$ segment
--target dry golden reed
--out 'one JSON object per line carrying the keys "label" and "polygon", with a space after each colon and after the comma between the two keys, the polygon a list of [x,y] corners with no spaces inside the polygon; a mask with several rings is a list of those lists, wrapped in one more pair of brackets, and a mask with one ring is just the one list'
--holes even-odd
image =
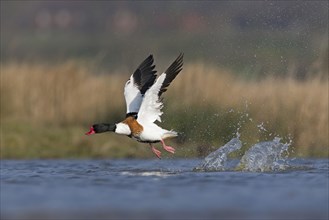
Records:
{"label": "dry golden reed", "polygon": [[27,118],[34,122],[61,123],[82,123],[91,121],[101,115],[105,115],[108,112],[115,111],[119,106],[123,106],[124,100],[121,98],[123,89],[122,86],[125,80],[125,77],[119,77],[115,74],[111,75],[100,75],[94,74],[88,68],[79,66],[77,63],[68,62],[59,66],[16,64],[11,64],[3,67],[1,93],[3,113],[5,117]]}
{"label": "dry golden reed", "polygon": [[[237,77],[225,70],[199,63],[190,64],[186,63],[182,72],[173,83],[165,96],[166,104],[170,110],[181,110],[189,108],[206,108],[210,106],[228,110],[244,109],[248,105],[247,110],[256,122],[264,122],[271,130],[282,129],[292,135],[295,145],[309,149],[315,146],[328,147],[328,80],[314,78],[303,81],[296,80],[292,78],[268,78],[256,81],[246,80]],[[124,116],[125,106],[123,94],[123,86],[130,75],[130,72],[112,72],[108,74],[97,74],[94,69],[73,61],[69,61],[60,65],[16,63],[3,64],[1,71],[1,119],[10,118],[17,120],[26,120],[32,123],[63,125],[85,125],[99,120],[114,119],[119,115]]]}

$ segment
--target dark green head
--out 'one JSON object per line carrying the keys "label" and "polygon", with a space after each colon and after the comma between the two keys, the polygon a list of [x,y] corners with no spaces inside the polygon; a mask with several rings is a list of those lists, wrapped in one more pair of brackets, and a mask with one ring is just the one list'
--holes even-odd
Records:
{"label": "dark green head", "polygon": [[116,124],[110,124],[103,123],[99,124],[95,124],[90,127],[90,131],[84,134],[89,135],[97,133],[101,133],[110,131],[115,132],[116,128]]}

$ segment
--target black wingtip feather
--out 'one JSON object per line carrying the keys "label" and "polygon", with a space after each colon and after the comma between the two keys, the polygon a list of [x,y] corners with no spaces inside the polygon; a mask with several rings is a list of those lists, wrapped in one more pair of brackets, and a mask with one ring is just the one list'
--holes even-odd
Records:
{"label": "black wingtip feather", "polygon": [[159,92],[159,96],[167,90],[167,88],[170,84],[175,78],[178,74],[183,68],[183,58],[184,54],[182,53],[180,53],[178,57],[176,59],[168,68],[165,72],[166,73],[166,77]]}
{"label": "black wingtip feather", "polygon": [[154,60],[152,54],[150,54],[138,67],[134,73],[133,75],[135,83],[141,92],[141,94],[145,94],[146,91],[153,85],[156,78],[156,71],[154,70],[155,66],[156,65],[153,65]]}

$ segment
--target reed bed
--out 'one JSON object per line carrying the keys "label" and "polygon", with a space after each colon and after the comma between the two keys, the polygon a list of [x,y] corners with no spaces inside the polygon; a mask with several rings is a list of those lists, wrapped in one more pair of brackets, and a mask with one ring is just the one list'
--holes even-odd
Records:
{"label": "reed bed", "polygon": [[[295,154],[302,156],[328,156],[328,80],[321,78],[312,78],[302,81],[291,78],[267,78],[260,80],[247,80],[236,77],[230,71],[200,63],[186,63],[183,72],[177,77],[164,97],[165,104],[164,127],[172,128],[183,133],[182,138],[177,140],[180,144],[194,148],[186,154],[195,156],[197,151],[202,152],[202,148],[210,150],[210,146],[226,143],[238,130],[248,143],[271,139],[275,136],[283,136],[291,138],[293,143]],[[74,130],[81,132],[81,128],[100,121],[117,121],[125,116],[125,104],[123,94],[123,85],[130,75],[129,71],[102,72],[94,66],[74,61],[69,61],[63,64],[57,65],[18,63],[3,64],[1,71],[1,131],[2,139],[1,143],[2,157],[15,157],[15,150],[4,150],[19,146],[23,150],[29,137],[33,139],[37,132],[30,136],[22,133],[17,133],[17,128],[29,126],[43,130],[54,128],[78,128]],[[50,140],[55,145],[70,145],[78,149],[77,145],[113,145],[112,151],[120,142],[82,143],[80,138],[76,135],[63,134],[66,139],[54,138]],[[41,146],[43,142],[32,142],[36,146]],[[13,141],[16,131],[18,137],[19,141]],[[130,151],[129,156],[139,155]],[[13,127],[7,130],[6,126]]]}

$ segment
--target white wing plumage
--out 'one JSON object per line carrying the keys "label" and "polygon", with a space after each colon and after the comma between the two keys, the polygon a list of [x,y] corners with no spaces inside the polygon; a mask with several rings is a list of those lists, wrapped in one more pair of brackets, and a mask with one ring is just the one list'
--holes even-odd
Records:
{"label": "white wing plumage", "polygon": [[134,115],[138,112],[142,102],[143,98],[143,96],[148,89],[152,86],[155,80],[156,76],[156,72],[154,69],[155,65],[153,65],[154,60],[152,55],[149,55],[139,66],[135,71],[130,77],[130,78],[126,83],[124,89],[124,93],[126,104],[127,109],[126,113],[129,114],[129,113]]}
{"label": "white wing plumage", "polygon": [[157,120],[161,122],[161,118],[159,117],[163,114],[162,113],[161,109],[163,105],[161,101],[159,99],[159,93],[164,81],[166,77],[166,73],[162,73],[158,78],[151,88],[146,92],[142,103],[139,110],[137,120],[143,124],[144,123],[152,123],[156,121],[154,120]]}
{"label": "white wing plumage", "polygon": [[143,99],[143,97],[140,91],[134,82],[133,76],[131,76],[129,80],[126,83],[124,89],[124,94],[126,103],[126,107],[127,109],[126,113],[138,112]]}
{"label": "white wing plumage", "polygon": [[166,71],[159,76],[156,81],[146,92],[142,101],[137,117],[137,121],[139,121],[142,123],[152,123],[157,120],[161,122],[160,116],[164,113],[161,111],[163,104],[160,99],[162,93],[166,91],[168,87],[182,69],[183,63],[183,54],[181,53],[176,59],[169,67]]}

